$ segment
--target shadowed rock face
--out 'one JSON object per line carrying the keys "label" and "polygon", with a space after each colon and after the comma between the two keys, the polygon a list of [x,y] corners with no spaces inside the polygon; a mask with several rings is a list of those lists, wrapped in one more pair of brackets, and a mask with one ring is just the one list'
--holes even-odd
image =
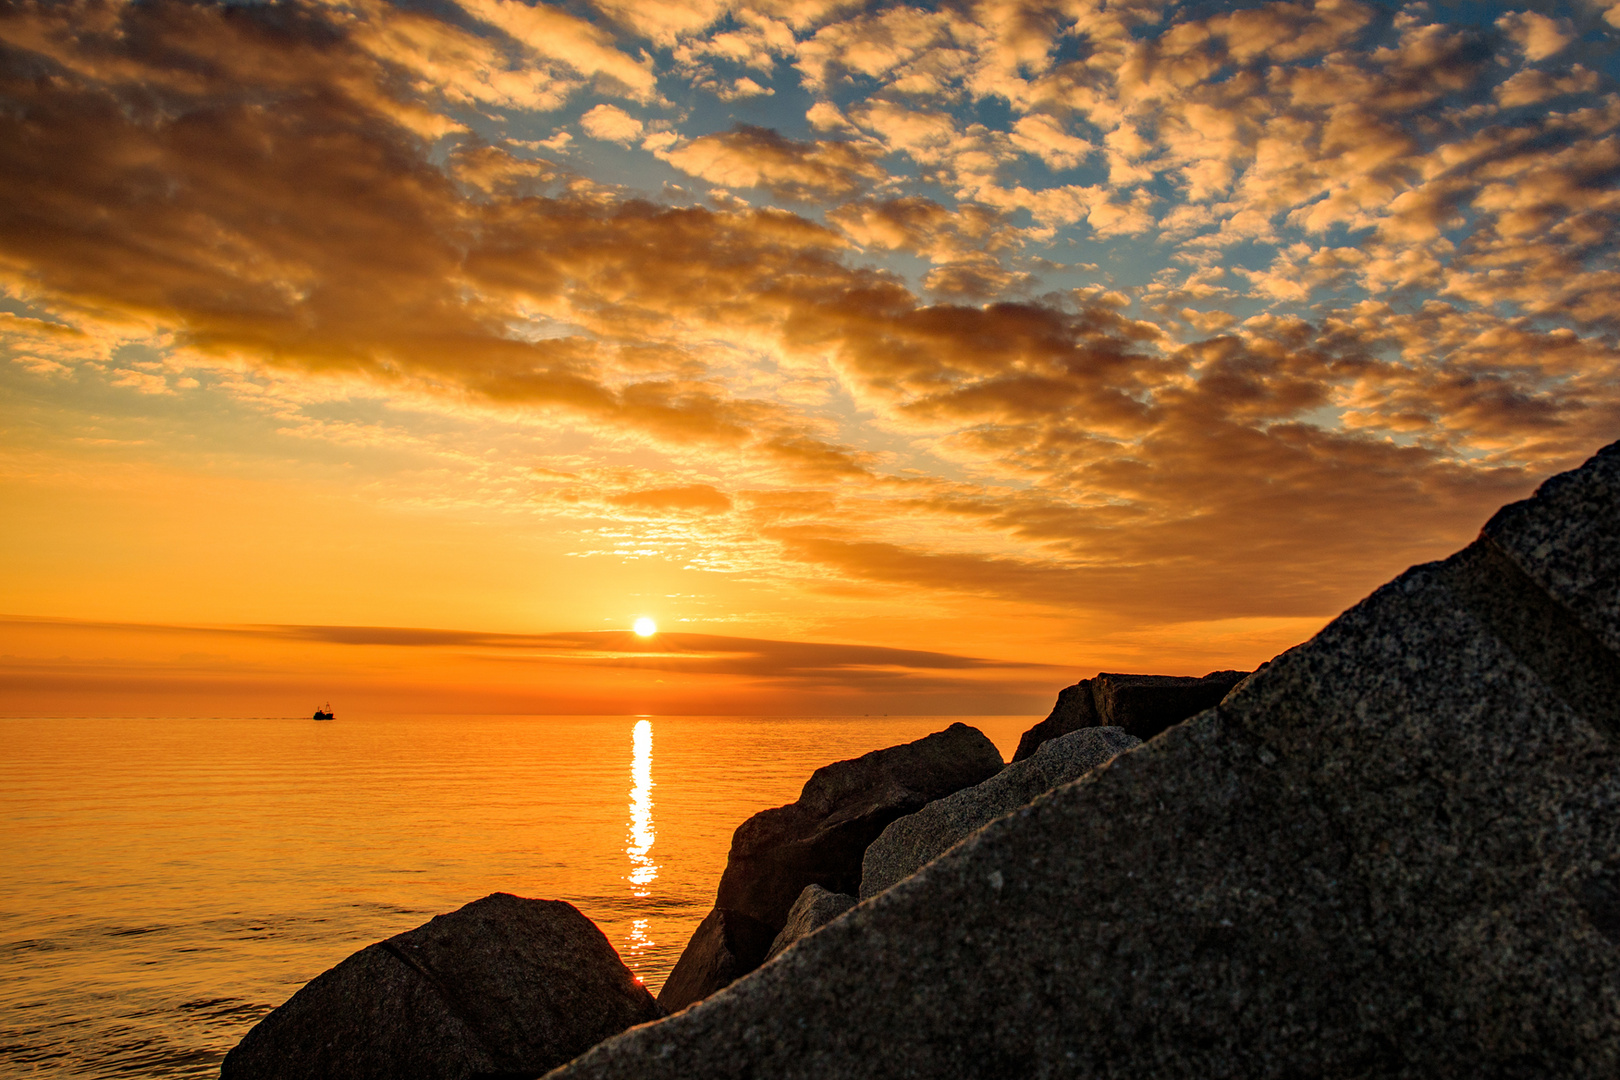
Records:
{"label": "shadowed rock face", "polygon": [[392,1080],[535,1076],[572,1058],[600,1040],[663,1014],[594,924],[566,902],[523,899],[499,892],[357,953],[310,982],[255,1026],[223,1060],[221,1080],[298,1080],[329,1077],[347,1080]]}
{"label": "shadowed rock face", "polygon": [[658,1001],[663,1009],[673,1011],[703,997],[755,969],[767,955],[777,934],[772,927],[731,909],[715,908],[700,923],[661,990]]}
{"label": "shadowed rock face", "polygon": [[[992,742],[975,728],[956,723],[919,740],[820,768],[812,775],[795,803],[756,814],[736,829],[717,894],[716,909],[736,913],[770,929],[754,953],[730,952],[737,964],[725,969],[712,963],[714,935],[688,944],[659,997],[659,1004],[672,1013],[720,988],[719,973],[740,966],[744,973],[758,967],[800,893],[809,885],[818,884],[832,892],[857,893],[864,850],[890,822],[938,798],[987,779],[1004,767]],[[743,948],[741,937],[736,936],[729,948]],[[716,971],[715,977],[699,977],[699,971]]]}
{"label": "shadowed rock face", "polygon": [[1117,754],[1140,745],[1140,740],[1115,727],[1090,727],[1044,742],[1032,757],[1012,764],[984,782],[928,804],[915,813],[895,820],[867,849],[863,858],[860,898],[866,900],[913,873],[986,824],[1025,805],[1051,789],[1068,782],[1113,759]]}
{"label": "shadowed rock face", "polygon": [[783,929],[774,939],[766,956],[768,961],[797,941],[853,907],[858,901],[857,896],[830,892],[818,885],[809,885],[802,893],[790,911]]}
{"label": "shadowed rock face", "polygon": [[1223,669],[1200,677],[1103,673],[1062,690],[1051,714],[1024,734],[1012,759],[1015,763],[1031,757],[1043,742],[1088,727],[1118,726],[1137,739],[1146,740],[1216,704],[1250,673]]}
{"label": "shadowed rock face", "polygon": [[1611,1078],[1620,1074],[1620,527],[1620,445],[1495,516],[1477,542],[1449,560],[1413,568],[1255,675],[1218,706],[981,830],[924,869],[819,930],[761,970],[683,1014],[613,1038],[553,1075],[570,1080],[617,1077],[1170,1077]]}

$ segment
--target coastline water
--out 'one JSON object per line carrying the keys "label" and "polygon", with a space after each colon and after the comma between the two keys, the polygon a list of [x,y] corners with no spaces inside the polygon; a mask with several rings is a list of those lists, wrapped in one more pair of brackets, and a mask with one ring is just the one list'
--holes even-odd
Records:
{"label": "coastline water", "polygon": [[792,800],[815,767],[925,735],[960,720],[983,729],[1007,758],[1035,717],[758,717],[342,716],[337,719],[0,719],[0,1074],[38,1077],[210,1077],[243,1032],[305,982],[357,949],[494,891],[570,901],[599,925],[629,966],[655,993],[712,901],[733,828],[754,812]]}

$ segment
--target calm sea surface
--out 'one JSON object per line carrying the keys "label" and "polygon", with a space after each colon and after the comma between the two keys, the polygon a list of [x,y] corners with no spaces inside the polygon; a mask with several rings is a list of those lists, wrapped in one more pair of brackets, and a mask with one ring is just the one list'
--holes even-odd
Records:
{"label": "calm sea surface", "polygon": [[216,1077],[221,1058],[253,1023],[310,979],[354,951],[494,891],[570,901],[599,925],[631,967],[655,994],[713,898],[733,828],[760,809],[792,801],[812,771],[823,764],[916,738],[960,720],[981,728],[1007,757],[1035,717],[751,718],[725,717],[343,717],[333,722],[263,719],[0,719],[0,1075],[51,1077]]}

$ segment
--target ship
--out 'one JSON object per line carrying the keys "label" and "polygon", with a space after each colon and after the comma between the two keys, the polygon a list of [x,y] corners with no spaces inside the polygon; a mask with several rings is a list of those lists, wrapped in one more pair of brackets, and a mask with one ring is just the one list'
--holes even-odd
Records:
{"label": "ship", "polygon": [[323,708],[319,708],[314,712],[313,719],[318,721],[321,720],[331,720],[335,718],[335,714],[331,710],[330,702]]}

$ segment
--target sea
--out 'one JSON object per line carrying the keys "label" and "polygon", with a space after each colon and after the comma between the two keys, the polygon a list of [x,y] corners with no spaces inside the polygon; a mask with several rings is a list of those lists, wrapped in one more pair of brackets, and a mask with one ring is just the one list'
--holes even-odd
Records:
{"label": "sea", "polygon": [[359,949],[493,892],[568,901],[597,923],[638,978],[656,994],[714,896],[734,828],[754,812],[793,801],[815,768],[965,722],[984,730],[1007,759],[1035,717],[352,716],[336,718],[0,718],[0,1077],[216,1077],[222,1057],[254,1023],[312,978]]}

